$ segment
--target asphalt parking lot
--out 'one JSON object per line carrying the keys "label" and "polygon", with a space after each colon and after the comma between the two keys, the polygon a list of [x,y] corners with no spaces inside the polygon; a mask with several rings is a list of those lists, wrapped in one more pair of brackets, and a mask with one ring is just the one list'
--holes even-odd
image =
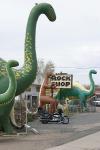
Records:
{"label": "asphalt parking lot", "polygon": [[[22,134],[24,135],[10,136],[5,136],[7,137],[1,136],[0,139],[0,150],[17,150],[21,149],[28,150],[44,150],[48,148],[64,144],[77,139],[93,133],[100,131],[100,111],[96,111],[98,112],[92,113],[77,113],[70,117],[70,122],[68,125],[60,124],[55,124],[57,123],[51,124],[41,124],[41,123],[38,118],[33,122],[30,124],[32,128],[34,128],[38,130],[39,134],[35,134],[30,131],[28,131],[27,135]],[[99,110],[99,108],[97,109]]]}

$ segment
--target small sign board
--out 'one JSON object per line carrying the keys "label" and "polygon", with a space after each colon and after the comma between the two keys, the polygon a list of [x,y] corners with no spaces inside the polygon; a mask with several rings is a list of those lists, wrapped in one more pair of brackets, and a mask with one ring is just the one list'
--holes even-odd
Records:
{"label": "small sign board", "polygon": [[56,86],[56,88],[72,88],[73,76],[73,75],[65,73],[61,73],[63,72],[59,73],[55,73],[54,75],[50,76],[50,80],[51,84]]}

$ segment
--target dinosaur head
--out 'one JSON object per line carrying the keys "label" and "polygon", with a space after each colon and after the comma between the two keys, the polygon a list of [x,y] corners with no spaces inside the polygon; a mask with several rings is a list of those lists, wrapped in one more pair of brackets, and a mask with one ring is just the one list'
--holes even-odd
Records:
{"label": "dinosaur head", "polygon": [[46,13],[46,15],[50,21],[55,21],[56,20],[56,16],[55,12],[53,8],[50,4],[46,3],[39,3],[41,4],[34,6],[36,7],[40,7],[40,8],[45,15]]}
{"label": "dinosaur head", "polygon": [[19,65],[19,63],[15,60],[9,60],[8,62],[8,66],[11,67],[15,67]]}
{"label": "dinosaur head", "polygon": [[97,71],[95,70],[90,70],[90,73],[95,74],[97,74]]}

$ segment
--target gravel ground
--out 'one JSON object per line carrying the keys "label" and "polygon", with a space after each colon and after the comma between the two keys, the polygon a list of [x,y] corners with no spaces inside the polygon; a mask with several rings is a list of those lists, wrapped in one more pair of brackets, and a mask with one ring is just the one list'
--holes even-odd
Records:
{"label": "gravel ground", "polygon": [[39,134],[37,135],[29,131],[27,135],[12,136],[8,137],[0,136],[0,150],[17,150],[21,149],[26,150],[44,150],[48,148],[64,144],[65,143],[69,142],[87,135],[90,134],[100,131],[100,112],[95,112],[97,113],[91,113],[75,114],[70,118],[70,122],[68,125],[60,124],[41,124],[39,120],[40,119],[35,120],[34,122],[30,124],[32,126],[30,127],[36,128],[39,132]]}

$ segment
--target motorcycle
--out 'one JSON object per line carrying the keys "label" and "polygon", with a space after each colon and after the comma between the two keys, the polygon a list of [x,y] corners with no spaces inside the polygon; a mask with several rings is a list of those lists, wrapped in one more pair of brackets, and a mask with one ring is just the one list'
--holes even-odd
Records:
{"label": "motorcycle", "polygon": [[38,111],[40,116],[40,121],[44,124],[46,124],[51,122],[52,123],[57,123],[68,124],[69,122],[69,117],[68,116],[64,116],[63,112],[61,111],[63,110],[59,110],[58,112],[51,114],[46,111],[43,111],[42,109]]}

